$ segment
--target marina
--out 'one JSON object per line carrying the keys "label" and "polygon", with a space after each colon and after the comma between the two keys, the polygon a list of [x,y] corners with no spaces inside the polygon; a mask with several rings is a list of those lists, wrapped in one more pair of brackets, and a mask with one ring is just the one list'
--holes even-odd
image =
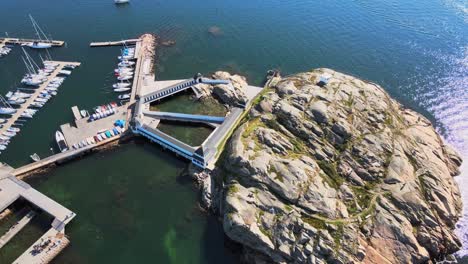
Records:
{"label": "marina", "polygon": [[[37,112],[37,108],[41,108],[51,98],[50,92],[55,94],[60,84],[53,85],[55,78],[60,75],[69,74],[69,71],[64,71],[64,68],[71,67],[76,67],[81,64],[77,62],[49,61],[44,61],[45,64],[51,64],[55,65],[54,70],[48,75],[43,77],[46,79],[40,83],[36,83],[40,86],[27,89],[29,91],[33,91],[33,93],[22,94],[20,95],[28,96],[19,103],[17,108],[8,107],[9,103],[5,101],[6,106],[4,108],[4,114],[9,114],[9,116],[5,118],[5,122],[0,126],[0,133],[3,137],[4,146],[6,147],[10,139],[16,135],[16,132],[19,132],[19,128],[14,129],[18,124],[18,120],[24,120],[24,118],[31,118]],[[19,92],[12,93],[12,95],[18,96]],[[5,111],[11,108],[11,111],[7,112]],[[16,130],[13,135],[12,132]],[[23,89],[17,89],[20,91]],[[9,97],[10,101],[11,97]]]}
{"label": "marina", "polygon": [[[112,102],[95,107],[93,111],[81,110],[76,106],[72,106],[73,122],[61,125],[55,136],[60,152],[49,157],[41,158],[35,153],[33,162],[9,171],[8,181],[24,179],[36,171],[41,171],[45,168],[59,164],[81,156],[112,142],[118,142],[123,136],[128,137],[135,135],[141,135],[184,158],[191,160],[193,164],[202,168],[212,168],[217,158],[218,151],[246,110],[247,104],[233,109],[225,116],[212,116],[150,111],[148,104],[190,89],[198,96],[198,91],[193,87],[199,84],[231,84],[226,80],[215,80],[206,78],[199,74],[192,78],[185,80],[155,81],[155,76],[152,72],[155,55],[155,37],[146,33],[137,40],[114,42],[107,42],[106,46],[111,45],[121,45],[125,47],[119,57],[118,67],[114,72],[117,82],[113,85],[114,92],[123,91],[127,93],[126,99],[117,104]],[[64,247],[70,242],[60,230],[70,219],[66,218],[60,213],[61,221],[54,221],[54,225],[59,225],[49,231],[38,241],[20,256],[15,263],[28,263],[33,259],[41,259],[41,263],[47,263]],[[206,123],[214,128],[213,133],[199,146],[191,146],[158,129],[158,125],[162,119],[183,123]],[[45,89],[51,89],[50,82],[59,74],[69,75],[71,71],[64,70],[65,67],[76,67],[81,64],[77,62],[51,61],[45,61],[46,64],[53,64],[57,66],[50,74],[45,81],[36,88],[31,96],[25,99],[15,113],[3,124],[0,133],[12,133],[11,128],[30,106],[35,103]],[[248,86],[249,103],[263,88]],[[7,239],[13,236],[16,229],[10,234],[6,234]],[[4,200],[11,202],[18,198],[14,197]],[[64,213],[70,217],[75,216],[68,211]],[[38,202],[34,200],[44,198],[30,198],[31,202]],[[52,205],[43,205],[53,208],[58,206]],[[130,43],[135,43],[135,46],[126,46]]]}

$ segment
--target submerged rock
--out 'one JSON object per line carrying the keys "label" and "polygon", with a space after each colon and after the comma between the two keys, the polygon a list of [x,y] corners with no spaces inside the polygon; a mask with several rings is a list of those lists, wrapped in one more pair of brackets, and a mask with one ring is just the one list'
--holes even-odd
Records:
{"label": "submerged rock", "polygon": [[[217,176],[224,179],[223,197],[219,206],[227,236],[245,247],[246,259],[252,262],[299,263],[427,263],[455,252],[461,245],[453,230],[461,212],[462,206],[459,189],[453,178],[462,162],[460,156],[443,142],[428,120],[396,102],[378,85],[327,69],[319,69],[309,72],[296,74],[282,80],[265,94],[260,104],[252,109],[256,112],[232,136]],[[217,86],[212,91],[231,103],[241,97],[245,79],[218,71],[214,78],[227,78],[237,81],[233,90]],[[315,85],[324,73],[330,76],[328,83],[323,87]]]}

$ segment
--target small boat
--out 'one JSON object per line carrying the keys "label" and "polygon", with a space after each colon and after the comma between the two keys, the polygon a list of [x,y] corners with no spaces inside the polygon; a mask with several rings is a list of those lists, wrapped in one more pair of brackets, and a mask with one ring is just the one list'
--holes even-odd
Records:
{"label": "small boat", "polygon": [[68,150],[68,146],[65,141],[65,139],[61,131],[56,131],[55,136],[56,141],[59,148],[61,152],[64,152]]}
{"label": "small boat", "polygon": [[16,136],[18,134],[16,132],[12,132],[6,131],[1,134],[3,135],[11,138],[12,137]]}
{"label": "small boat", "polygon": [[16,132],[16,133],[20,132],[20,129],[16,127],[11,127],[7,129],[7,131],[12,132]]}
{"label": "small boat", "polygon": [[89,115],[87,111],[85,110],[80,110],[80,113],[83,118],[87,117]]}
{"label": "small boat", "polygon": [[126,88],[130,86],[132,84],[124,82],[118,82],[120,83],[113,84],[113,88]]}
{"label": "small boat", "polygon": [[104,133],[107,138],[111,138],[112,136],[110,132],[108,131],[107,131]]}
{"label": "small boat", "polygon": [[29,42],[31,43],[26,43],[25,46],[35,49],[45,49],[50,48],[53,46],[49,43],[39,42]]}
{"label": "small boat", "polygon": [[60,73],[58,74],[66,75],[70,75],[72,72],[68,70],[62,70],[58,72]]}
{"label": "small boat", "polygon": [[8,121],[5,119],[1,119],[0,117],[0,124],[6,123]]}
{"label": "small boat", "polygon": [[103,132],[100,134],[103,140],[105,140],[107,137],[105,133]]}
{"label": "small boat", "polygon": [[99,142],[102,140],[99,140],[98,136],[95,136],[93,137],[95,142]]}
{"label": "small boat", "polygon": [[40,160],[40,158],[38,154],[37,153],[33,153],[35,154],[30,155],[31,159],[36,162]]}
{"label": "small boat", "polygon": [[124,4],[129,3],[129,0],[114,0],[114,3],[117,4]]}
{"label": "small boat", "polygon": [[122,76],[118,76],[117,79],[120,80],[129,80],[133,78],[133,76],[131,75],[120,75]]}
{"label": "small boat", "polygon": [[0,150],[4,150],[8,147],[7,146],[3,145],[0,145]]}
{"label": "small boat", "polygon": [[7,141],[9,141],[11,137],[0,135],[0,140]]}
{"label": "small boat", "polygon": [[112,129],[112,130],[116,136],[117,135],[121,133],[115,128]]}
{"label": "small boat", "polygon": [[114,92],[125,92],[130,90],[132,89],[128,87],[126,88],[118,88],[114,89]]}
{"label": "small boat", "polygon": [[7,107],[0,107],[0,114],[12,115],[13,114],[17,112],[17,110],[13,108]]}
{"label": "small boat", "polygon": [[122,61],[129,60],[135,59],[134,58],[133,54],[132,56],[128,55],[121,55],[123,56],[118,56],[118,59]]}

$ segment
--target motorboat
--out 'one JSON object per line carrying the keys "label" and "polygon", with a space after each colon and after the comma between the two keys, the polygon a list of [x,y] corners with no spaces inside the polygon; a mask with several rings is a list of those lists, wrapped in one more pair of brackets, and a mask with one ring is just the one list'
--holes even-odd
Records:
{"label": "motorboat", "polygon": [[130,90],[132,89],[128,87],[126,88],[118,88],[114,89],[114,92],[125,92]]}
{"label": "motorboat", "polygon": [[8,121],[5,119],[0,118],[0,124],[6,123]]}
{"label": "motorboat", "polygon": [[17,110],[13,108],[9,107],[0,107],[0,114],[12,115],[13,114],[17,112]]}
{"label": "motorboat", "polygon": [[37,153],[33,153],[35,154],[30,155],[30,158],[34,161],[36,162],[40,160],[40,158],[38,154]]}
{"label": "motorboat", "polygon": [[132,55],[121,55],[123,56],[118,56],[118,59],[122,61],[126,60],[130,60],[134,59],[134,56]]}
{"label": "motorboat", "polygon": [[20,129],[15,127],[11,127],[6,130],[10,132],[15,132],[16,133],[20,132]]}
{"label": "motorboat", "polygon": [[131,84],[127,82],[119,82],[115,84],[113,84],[113,88],[123,88],[130,87]]}
{"label": "motorboat", "polygon": [[71,74],[72,72],[68,70],[61,70],[60,72],[59,70],[59,74],[66,75],[67,75],[67,76]]}
{"label": "motorboat", "polygon": [[20,116],[24,118],[32,119],[33,117],[33,115],[28,113],[22,113]]}
{"label": "motorboat", "polygon": [[36,102],[45,103],[49,100],[48,99],[44,98],[37,97],[39,98],[36,98],[34,101]]}
{"label": "motorboat", "polygon": [[5,141],[9,141],[10,139],[10,137],[6,136],[0,135],[0,140]]}
{"label": "motorboat", "polygon": [[26,100],[21,98],[11,97],[8,101],[7,99],[8,104],[13,105],[20,105],[26,102]]}
{"label": "motorboat", "polygon": [[129,75],[125,75],[121,76],[118,76],[117,79],[120,80],[129,80],[133,78],[133,76]]}
{"label": "motorboat", "polygon": [[125,60],[122,61],[118,63],[118,67],[130,67],[134,65],[135,63],[131,61]]}
{"label": "motorboat", "polygon": [[129,73],[133,74],[133,69],[131,68],[124,67],[120,67],[116,69],[114,69],[114,73]]}
{"label": "motorboat", "polygon": [[90,116],[89,115],[88,111],[84,110],[80,110],[80,113],[83,118],[88,117],[86,116]]}
{"label": "motorboat", "polygon": [[62,133],[63,132],[57,131],[56,130],[55,137],[56,141],[59,148],[61,152],[64,152],[68,150],[68,146]]}
{"label": "motorboat", "polygon": [[12,132],[6,131],[1,134],[3,135],[11,138],[12,137],[16,136],[17,133],[16,132]]}
{"label": "motorboat", "polygon": [[114,3],[117,4],[124,4],[129,3],[129,0],[114,0]]}
{"label": "motorboat", "polygon": [[0,150],[4,150],[8,147],[6,145],[0,145]]}

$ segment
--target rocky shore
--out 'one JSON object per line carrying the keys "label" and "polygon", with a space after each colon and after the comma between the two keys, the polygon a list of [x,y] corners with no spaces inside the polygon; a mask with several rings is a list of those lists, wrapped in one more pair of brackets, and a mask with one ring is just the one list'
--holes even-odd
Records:
{"label": "rocky shore", "polygon": [[[430,263],[450,255],[459,249],[460,243],[453,230],[461,213],[462,203],[458,187],[453,178],[462,162],[458,154],[445,144],[426,118],[396,102],[378,85],[327,69],[319,69],[282,78],[274,87],[269,88],[252,108],[247,119],[234,133],[214,171],[196,173],[203,190],[203,204],[222,217],[225,233],[232,240],[242,245],[244,261],[250,263]],[[233,90],[225,90],[220,94],[235,101],[242,97],[242,85]],[[322,86],[316,85],[324,74],[329,77],[329,82]]]}

